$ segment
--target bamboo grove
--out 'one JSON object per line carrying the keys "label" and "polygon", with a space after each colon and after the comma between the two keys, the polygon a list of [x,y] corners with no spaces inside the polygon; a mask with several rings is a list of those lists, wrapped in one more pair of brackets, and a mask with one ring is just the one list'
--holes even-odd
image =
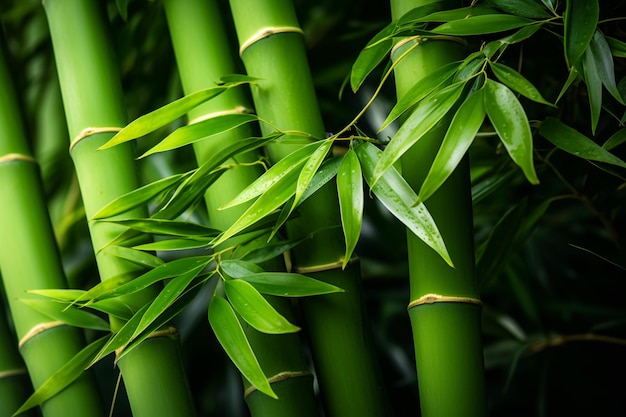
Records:
{"label": "bamboo grove", "polygon": [[[568,378],[555,372],[558,350],[585,341],[610,362],[623,355],[625,310],[610,294],[622,290],[623,248],[626,92],[623,6],[598,1],[492,0],[465,2],[438,0],[392,0],[386,5],[344,1],[306,4],[284,0],[166,0],[154,1],[44,0],[3,4],[0,65],[0,269],[4,307],[0,311],[0,416],[202,416],[468,416],[577,413],[587,409],[554,383]],[[565,258],[553,262],[563,274],[582,282],[598,277],[604,289],[559,285],[546,254],[560,254],[564,247],[580,256],[570,269]],[[603,402],[607,414],[619,410],[618,392],[597,382],[586,394]],[[542,387],[528,395],[525,383]]]}

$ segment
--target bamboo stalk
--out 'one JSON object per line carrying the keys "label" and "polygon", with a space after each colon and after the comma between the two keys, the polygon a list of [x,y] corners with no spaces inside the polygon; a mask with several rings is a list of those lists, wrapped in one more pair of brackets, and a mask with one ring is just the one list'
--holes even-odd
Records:
{"label": "bamboo stalk", "polygon": [[[53,44],[70,136],[72,140],[70,147],[76,170],[87,217],[91,218],[95,212],[114,199],[139,187],[139,182],[132,147],[124,145],[103,151],[96,150],[112,137],[113,133],[126,124],[121,85],[113,53],[107,37],[101,2],[87,0],[73,1],[49,0],[44,3]],[[168,336],[147,338],[141,346],[122,358],[119,363],[134,416],[187,416],[195,414],[179,356],[177,340]],[[99,251],[124,229],[108,223],[90,221],[89,226],[101,280],[106,280],[122,274],[138,274],[138,268],[130,262]],[[124,299],[135,311],[155,296],[157,289],[152,287]],[[112,331],[117,331],[123,323],[111,316]],[[126,213],[130,217],[146,217],[143,209]]]}
{"label": "bamboo stalk", "polygon": [[[411,232],[407,232],[410,276],[410,298],[409,313],[413,331],[422,416],[486,416],[486,401],[484,385],[479,296],[474,273],[473,225],[468,162],[466,158],[444,185],[425,203],[441,232],[455,267],[450,266]],[[458,44],[447,41],[428,41],[416,48],[395,70],[396,88],[399,97],[423,77],[446,63],[462,58],[462,49]],[[443,127],[433,131],[419,141],[401,160],[403,176],[417,190],[424,179],[445,134],[446,122]],[[391,0],[392,17],[396,18],[426,2],[409,0]],[[395,55],[403,54],[403,47],[399,47]]]}
{"label": "bamboo stalk", "polygon": [[[34,387],[39,387],[83,347],[84,339],[80,330],[66,326],[44,327],[42,332],[32,333],[33,329],[52,320],[25,304],[19,299],[33,297],[25,291],[46,288],[63,288],[67,286],[46,206],[38,167],[29,150],[4,56],[4,48],[2,44],[0,54],[0,89],[4,92],[0,97],[0,190],[4,198],[0,207],[0,231],[5,244],[0,252],[0,267],[2,271],[3,283],[17,335],[20,340],[20,350]],[[66,416],[70,408],[80,415],[103,416],[103,407],[93,376],[86,372],[81,378],[59,394],[44,403],[41,407],[44,416]]]}
{"label": "bamboo stalk", "polygon": [[[167,19],[184,91],[186,95],[207,87],[222,76],[238,72],[232,54],[232,49],[221,19],[223,15],[215,1],[189,0],[169,0],[164,2]],[[250,382],[244,381],[247,403],[252,415],[256,417],[269,416],[317,416],[317,411],[311,376],[301,354],[299,339],[296,334],[274,335],[263,335],[249,326],[243,325],[249,340],[262,368],[270,380],[279,399],[275,400],[256,390],[251,390]],[[233,198],[262,173],[259,165],[248,165],[260,159],[260,152],[253,151],[240,155],[226,163],[236,165],[225,173],[206,191],[205,198],[211,226],[225,230],[243,213],[247,206],[243,205],[223,210],[216,209]],[[246,109],[250,107],[241,89],[233,89],[190,112],[189,118],[193,120],[218,112]],[[249,125],[244,126],[221,135],[217,140],[229,143],[255,135],[255,129]],[[194,149],[199,165],[207,160],[212,151],[211,145],[201,141],[194,143]],[[288,301],[277,297],[270,300],[273,306],[287,316],[291,315]],[[281,261],[275,267],[280,268]]]}
{"label": "bamboo stalk", "polygon": [[[361,299],[360,274],[359,267],[355,263],[342,272],[341,265],[344,252],[337,197],[331,183],[299,206],[300,217],[286,224],[289,238],[308,237],[307,241],[292,250],[295,270],[346,289],[345,293],[308,298],[303,301],[307,329],[311,338],[313,358],[325,407],[329,416],[382,416],[386,414],[385,395],[376,364],[375,354]],[[284,131],[294,130],[307,133],[314,138],[324,138],[325,132],[308,66],[302,33],[292,3],[286,0],[271,0],[258,3],[253,7],[246,1],[230,0],[242,58],[248,74],[262,79],[251,88],[257,115]],[[308,141],[294,138],[269,145],[268,152],[271,162],[276,162]],[[262,126],[266,134],[270,131],[270,127]]]}

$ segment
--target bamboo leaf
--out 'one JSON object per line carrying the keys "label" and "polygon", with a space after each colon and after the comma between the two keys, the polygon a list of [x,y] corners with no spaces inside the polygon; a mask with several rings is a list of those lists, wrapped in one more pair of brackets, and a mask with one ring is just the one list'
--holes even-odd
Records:
{"label": "bamboo leaf", "polygon": [[120,246],[113,245],[105,247],[101,252],[124,259],[128,260],[136,264],[149,268],[155,268],[165,263],[158,257],[146,252],[142,252],[141,250]]}
{"label": "bamboo leaf", "polygon": [[370,143],[363,143],[354,149],[361,163],[365,179],[374,193],[388,210],[421,240],[435,251],[451,266],[453,265],[444,243],[443,239],[432,217],[423,203],[415,204],[418,200],[417,196],[410,186],[394,167],[390,167],[374,184],[374,168],[379,166],[382,152]]}
{"label": "bamboo leaf", "polygon": [[427,75],[418,83],[412,86],[410,90],[400,97],[379,129],[379,132],[383,130],[392,122],[420,101],[437,89],[441,88],[446,82],[450,80],[459,67],[460,62],[453,62],[445,65],[439,69]]}
{"label": "bamboo leaf", "polygon": [[531,82],[529,81],[518,72],[508,66],[494,62],[488,62],[494,74],[498,79],[500,81],[514,91],[529,99],[539,103],[554,107],[555,105],[545,100],[541,94]]}
{"label": "bamboo leaf", "polygon": [[609,36],[605,36],[605,39],[610,48],[612,55],[616,57],[622,58],[626,58],[626,42],[617,39]]}
{"label": "bamboo leaf", "polygon": [[535,23],[533,20],[511,15],[503,14],[489,14],[485,15],[480,15],[449,21],[438,26],[432,30],[432,33],[459,36],[480,35],[500,32],[515,29]]}
{"label": "bamboo leaf", "polygon": [[355,249],[360,236],[363,216],[364,198],[362,173],[359,161],[353,149],[349,149],[344,157],[337,174],[337,186],[340,209],[340,214],[345,240],[346,250],[342,267],[344,269],[349,262]]}
{"label": "bamboo leaf", "polygon": [[114,216],[145,204],[157,196],[179,185],[183,180],[189,176],[189,172],[182,174],[178,174],[165,178],[153,182],[119,197],[101,209],[93,215],[92,219],[101,219]]}
{"label": "bamboo leaf", "polygon": [[237,312],[246,322],[259,331],[268,334],[281,334],[298,332],[300,328],[292,324],[283,316],[271,306],[267,300],[249,283],[243,280],[226,280],[224,283],[225,293],[230,303]]}
{"label": "bamboo leaf", "polygon": [[300,204],[335,177],[342,159],[338,156],[325,160],[315,174],[308,186],[303,193],[300,199]]}
{"label": "bamboo leaf", "polygon": [[543,24],[537,23],[531,25],[523,27],[514,33],[500,39],[487,43],[482,49],[484,55],[488,58],[492,58],[499,49],[503,46],[514,44],[525,40],[529,38],[541,28]]}
{"label": "bamboo leaf", "polygon": [[218,296],[214,296],[211,301],[209,306],[208,315],[210,324],[218,340],[235,365],[247,380],[260,391],[273,398],[278,398],[273,391],[256,358],[232,307],[224,298]]}
{"label": "bamboo leaf", "polygon": [[252,274],[262,273],[264,270],[256,264],[250,261],[246,261],[238,259],[227,259],[229,260],[224,260],[219,263],[219,270],[230,278],[238,278]]}
{"label": "bamboo leaf", "polygon": [[27,293],[39,295],[55,300],[60,301],[64,301],[71,302],[83,296],[86,292],[85,290],[73,289],[39,289],[35,290],[28,290]]}
{"label": "bamboo leaf", "polygon": [[150,234],[187,237],[207,237],[216,236],[220,232],[215,229],[210,228],[194,223],[177,220],[170,220],[154,218],[147,218],[143,219],[124,219],[100,220],[121,225],[137,231]]}
{"label": "bamboo leaf", "polygon": [[466,153],[474,139],[484,120],[486,113],[484,105],[483,89],[481,89],[469,96],[461,105],[457,111],[444,138],[440,148],[426,177],[420,189],[418,197],[419,201],[426,201],[445,181],[454,170],[462,159]]}
{"label": "bamboo leaf", "polygon": [[132,248],[143,251],[165,251],[184,250],[206,248],[210,246],[214,239],[215,238],[209,238],[195,237],[192,239],[166,239],[135,246]]}
{"label": "bamboo leaf", "polygon": [[522,170],[530,183],[535,184],[539,182],[533,165],[533,147],[532,136],[528,120],[523,108],[513,92],[505,85],[488,79],[485,85],[484,101],[487,114],[493,126],[512,159]]}
{"label": "bamboo leaf", "polygon": [[116,0],[116,2],[117,8],[121,16],[124,21],[127,21],[128,11],[128,4],[129,0]]}
{"label": "bamboo leaf", "polygon": [[25,304],[55,320],[61,321],[71,326],[96,330],[105,331],[109,331],[110,327],[108,322],[100,317],[94,314],[71,305],[51,300],[41,299],[25,298],[20,300]]}
{"label": "bamboo leaf", "polygon": [[598,30],[596,30],[589,45],[589,51],[592,57],[596,67],[598,76],[607,90],[616,100],[622,104],[626,104],[623,99],[616,83],[615,76],[613,58],[610,48],[603,34]]}
{"label": "bamboo leaf", "polygon": [[259,119],[256,115],[244,113],[237,113],[233,114],[226,114],[217,116],[189,125],[181,127],[175,130],[156,145],[139,157],[143,158],[155,153],[176,149],[190,144],[231,130],[248,123]]}
{"label": "bamboo leaf", "polygon": [[564,39],[565,55],[567,62],[570,67],[575,65],[582,56],[584,52],[587,48],[596,30],[599,16],[599,7],[598,0],[587,0],[583,1],[577,0],[567,0],[564,16]]}
{"label": "bamboo leaf", "polygon": [[555,102],[555,104],[559,102],[562,97],[576,79],[578,79],[579,75],[579,73],[575,66],[571,66],[569,72],[568,77],[561,90]]}
{"label": "bamboo leaf", "polygon": [[626,168],[626,162],[611,153],[606,149],[598,145],[590,139],[576,130],[566,125],[559,120],[551,117],[541,123],[539,130],[540,134],[559,148],[569,153],[582,158],[595,161],[602,162]]}
{"label": "bamboo leaf", "polygon": [[105,344],[109,336],[105,336],[92,342],[80,351],[61,368],[45,381],[25,402],[12,416],[16,416],[43,403],[60,392],[81,376],[84,371],[92,360],[94,356]]}
{"label": "bamboo leaf", "polygon": [[293,204],[290,206],[292,211],[299,203],[302,196],[308,187],[319,168],[326,158],[334,142],[334,139],[329,139],[318,142],[319,145],[304,164],[301,170],[297,181]]}
{"label": "bamboo leaf", "polygon": [[255,263],[262,263],[282,255],[286,252],[295,247],[305,239],[300,239],[298,240],[283,241],[275,242],[271,242],[259,248],[253,250],[245,254],[240,260]]}
{"label": "bamboo leaf", "polygon": [[133,311],[131,307],[122,300],[111,298],[113,299],[98,300],[93,302],[89,302],[88,307],[94,310],[99,311],[108,315],[116,317],[125,321],[129,320],[133,316]]}
{"label": "bamboo leaf", "polygon": [[551,17],[547,10],[534,0],[489,0],[488,3],[492,4],[504,12],[514,15],[527,18],[536,19],[546,19]]}
{"label": "bamboo leaf", "polygon": [[396,23],[391,23],[378,33],[359,54],[352,67],[350,77],[350,84],[353,92],[356,92],[370,73],[378,66],[391,50],[393,45],[392,35],[396,28]]}
{"label": "bamboo leaf", "polygon": [[589,48],[584,53],[582,59],[582,74],[587,88],[588,98],[590,107],[592,132],[594,135],[598,124],[602,107],[602,81],[598,72],[597,64]]}
{"label": "bamboo leaf", "polygon": [[416,20],[426,22],[449,22],[482,15],[490,15],[498,13],[497,9],[486,3],[460,8],[440,11],[429,14]]}
{"label": "bamboo leaf", "polygon": [[626,128],[621,128],[608,139],[607,138],[606,142],[601,146],[608,151],[620,145],[625,142],[626,142]]}
{"label": "bamboo leaf", "polygon": [[394,135],[379,159],[375,169],[372,174],[370,186],[376,183],[381,176],[411,147],[439,122],[448,112],[456,102],[462,93],[465,83],[461,82],[450,86],[440,91],[434,93],[427,98],[420,102],[413,112]]}
{"label": "bamboo leaf", "polygon": [[302,297],[343,292],[341,288],[335,286],[319,280],[314,279],[304,275],[294,273],[280,272],[261,272],[248,275],[244,275],[238,278],[249,283],[258,291],[263,294],[286,297]]}

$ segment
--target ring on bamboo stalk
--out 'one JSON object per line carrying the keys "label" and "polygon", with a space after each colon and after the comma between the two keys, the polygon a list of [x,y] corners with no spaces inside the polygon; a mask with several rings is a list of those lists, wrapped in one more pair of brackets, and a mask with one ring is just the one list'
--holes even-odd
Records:
{"label": "ring on bamboo stalk", "polygon": [[20,349],[31,339],[37,335],[47,330],[57,327],[65,325],[66,323],[59,321],[54,321],[52,322],[48,322],[40,323],[32,327],[20,340],[18,344],[18,348]]}
{"label": "ring on bamboo stalk", "polygon": [[195,118],[188,121],[188,125],[194,124],[202,121],[210,119],[214,117],[231,114],[248,114],[252,113],[252,110],[243,106],[238,106],[233,109],[226,110],[209,113]]}
{"label": "ring on bamboo stalk", "polygon": [[442,302],[448,302],[472,304],[482,306],[482,302],[478,299],[470,297],[456,296],[448,296],[437,294],[430,293],[422,296],[418,299],[410,302],[408,305],[407,310],[424,304],[432,304]]}
{"label": "ring on bamboo stalk", "polygon": [[37,164],[37,161],[31,156],[23,154],[15,153],[10,153],[2,156],[0,156],[0,163],[10,162],[17,161],[23,161]]}
{"label": "ring on bamboo stalk", "polygon": [[[170,327],[153,332],[145,338],[148,339],[158,337],[177,337],[179,334],[178,330],[175,327],[171,326]],[[115,350],[116,360],[122,353],[125,347],[124,345]]]}
{"label": "ring on bamboo stalk", "polygon": [[[309,371],[283,371],[267,379],[270,384],[279,382],[293,378],[302,377],[307,377],[312,375]],[[244,399],[253,393],[258,388],[251,386],[245,390],[244,395]]]}
{"label": "ring on bamboo stalk", "polygon": [[27,372],[25,368],[20,368],[16,369],[11,369],[3,371],[0,372],[0,381],[1,379],[10,378],[16,376],[24,375],[28,373]]}
{"label": "ring on bamboo stalk", "polygon": [[250,46],[260,40],[270,36],[274,34],[281,33],[298,33],[303,35],[302,29],[298,27],[285,26],[283,27],[267,27],[260,30],[253,35],[248,39],[241,44],[239,52],[240,56],[243,55],[244,51]]}
{"label": "ring on bamboo stalk", "polygon": [[69,149],[71,153],[74,146],[79,142],[89,136],[100,133],[114,132],[118,132],[123,129],[119,127],[88,127],[84,129],[71,141]]}
{"label": "ring on bamboo stalk", "polygon": [[[321,272],[341,268],[343,265],[343,259],[338,260],[338,261],[325,264],[300,267],[297,267],[293,270],[297,273],[304,274],[317,272]],[[352,257],[348,263],[351,264],[358,261],[359,257]]]}

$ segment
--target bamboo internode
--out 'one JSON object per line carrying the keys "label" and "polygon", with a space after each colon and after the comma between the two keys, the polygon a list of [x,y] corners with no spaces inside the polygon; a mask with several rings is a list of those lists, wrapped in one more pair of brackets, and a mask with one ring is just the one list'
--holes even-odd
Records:
{"label": "bamboo internode", "polygon": [[302,29],[298,27],[288,26],[282,27],[265,27],[258,31],[253,35],[245,41],[241,43],[239,51],[240,56],[243,55],[244,51],[253,44],[260,40],[270,36],[274,34],[281,33],[298,33],[303,35]]}

